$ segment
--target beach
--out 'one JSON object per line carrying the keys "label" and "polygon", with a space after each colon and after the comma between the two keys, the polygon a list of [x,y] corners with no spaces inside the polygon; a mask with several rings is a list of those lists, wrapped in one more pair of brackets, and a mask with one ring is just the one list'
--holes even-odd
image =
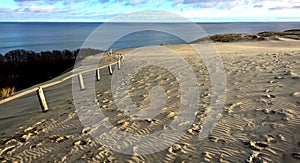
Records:
{"label": "beach", "polygon": [[[199,140],[199,134],[210,110],[210,104],[213,93],[211,89],[211,78],[204,61],[200,62],[194,58],[196,54],[191,45],[204,44],[200,41],[187,44],[152,46],[150,51],[151,57],[164,59],[168,57],[151,50],[165,48],[175,52],[184,59],[191,68],[199,85],[200,95],[200,101],[197,106],[194,119],[191,126],[177,140],[177,135],[168,135],[163,138],[168,142],[176,142],[166,148],[157,152],[145,154],[128,154],[115,151],[108,147],[103,145],[92,137],[93,128],[86,128],[82,122],[83,118],[77,113],[81,110],[75,107],[72,91],[72,79],[66,80],[58,84],[44,89],[49,109],[47,113],[42,113],[38,99],[35,92],[7,102],[0,105],[0,162],[7,162],[250,162],[300,162],[300,156],[300,40],[277,36],[276,39],[271,39],[256,41],[249,41],[217,42],[213,44],[224,66],[226,81],[226,96],[221,116],[211,133],[204,140]],[[177,79],[172,73],[157,67],[147,66],[138,70],[130,81],[129,96],[134,104],[141,108],[149,108],[151,100],[148,96],[156,96],[155,92],[149,92],[153,86],[158,85],[166,91],[166,103],[157,116],[145,120],[141,120],[122,114],[116,105],[111,90],[111,77],[106,68],[100,70],[101,80],[95,83],[95,99],[89,99],[92,105],[97,105],[104,114],[104,118],[97,119],[100,128],[102,123],[110,122],[115,129],[139,135],[145,135],[166,129],[177,116],[179,108],[181,91]],[[141,142],[141,149],[145,150],[154,148],[155,143]],[[119,142],[120,148],[126,146],[135,140],[128,139]],[[73,74],[69,72],[48,82],[55,82]],[[127,53],[134,49],[117,51],[125,56],[125,65]],[[109,139],[119,140],[118,135],[110,135]],[[174,71],[180,71],[182,67],[173,66]],[[95,112],[91,112],[89,118],[98,116]],[[94,76],[94,71],[93,73],[83,77]],[[116,73],[118,67],[113,67]],[[152,111],[147,109],[145,114]],[[34,86],[27,89],[32,89],[38,86]],[[129,109],[125,107],[124,112]]]}

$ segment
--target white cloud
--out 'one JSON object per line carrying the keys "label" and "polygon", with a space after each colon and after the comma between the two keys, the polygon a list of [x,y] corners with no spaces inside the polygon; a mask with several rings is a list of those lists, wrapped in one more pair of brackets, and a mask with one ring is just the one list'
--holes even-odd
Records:
{"label": "white cloud", "polygon": [[243,5],[237,6],[227,10],[215,8],[201,8],[203,9],[190,8],[183,10],[179,12],[179,10],[177,13],[194,21],[291,21],[300,20],[300,12],[297,12],[297,9],[291,10],[291,9],[283,11],[270,10],[270,8],[275,6],[278,4],[276,3],[270,3],[268,4],[264,4],[264,6],[259,8],[257,8],[250,6]]}
{"label": "white cloud", "polygon": [[[93,21],[97,16],[101,17],[102,21],[107,21],[116,16],[119,15],[142,10],[150,9],[174,12],[187,18],[194,21],[272,21],[283,20],[281,21],[296,20],[300,21],[300,12],[296,12],[300,9],[300,0],[126,0],[57,0],[5,0],[5,6],[1,6],[8,9],[0,11],[0,20],[9,19],[15,19],[22,16],[34,19],[43,19],[44,14],[47,18],[66,20],[64,18],[73,18],[74,21],[85,19],[88,21]],[[158,17],[158,15],[153,15],[154,20],[167,19]],[[139,20],[143,21],[143,15],[139,15]],[[37,14],[35,13],[45,13],[43,14]],[[149,15],[144,15],[146,18]]]}
{"label": "white cloud", "polygon": [[48,13],[54,11],[54,7],[52,6],[28,6],[30,7],[22,8],[18,9],[17,12],[28,12],[43,13]]}

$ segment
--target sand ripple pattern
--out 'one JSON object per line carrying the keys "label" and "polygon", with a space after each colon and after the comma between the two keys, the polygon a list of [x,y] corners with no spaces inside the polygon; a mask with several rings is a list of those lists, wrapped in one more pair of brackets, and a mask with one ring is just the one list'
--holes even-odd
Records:
{"label": "sand ripple pattern", "polygon": [[[73,105],[69,111],[58,118],[54,116],[43,120],[21,129],[14,136],[1,135],[0,148],[0,161],[5,162],[107,162],[231,162],[299,162],[300,144],[300,121],[299,98],[292,94],[299,91],[299,79],[295,77],[300,71],[300,52],[295,51],[290,53],[280,52],[259,53],[250,57],[235,55],[225,55],[223,59],[227,73],[227,97],[223,115],[218,124],[208,138],[199,141],[199,131],[209,109],[209,104],[211,95],[209,75],[203,63],[195,63],[189,55],[185,55],[186,59],[192,66],[199,83],[199,87],[201,91],[199,107],[193,124],[179,140],[168,148],[156,153],[145,155],[127,155],[113,151],[98,143],[90,137],[89,133],[98,128],[82,128]],[[174,77],[163,70],[156,67],[146,67],[130,81],[134,84],[131,88],[130,94],[136,106],[147,107],[150,102],[146,92],[153,86],[160,85],[168,90],[166,105],[156,117],[145,120],[139,120],[118,111],[113,101],[112,95],[109,88],[97,83],[97,100],[92,99],[91,104],[99,105],[99,109],[103,111],[106,117],[99,120],[99,124],[103,121],[108,121],[121,130],[134,134],[145,135],[162,130],[170,124],[179,109],[180,91]],[[118,140],[118,135],[102,135],[113,141]],[[109,85],[110,81],[109,75],[102,75],[103,82]],[[163,139],[170,141],[174,139],[173,135],[162,136]],[[127,139],[122,145],[126,146],[136,140]],[[153,146],[152,142],[143,142],[141,146]],[[175,50],[182,48],[181,46],[171,47]],[[90,112],[91,117],[98,115]],[[100,125],[98,127],[106,127]]]}

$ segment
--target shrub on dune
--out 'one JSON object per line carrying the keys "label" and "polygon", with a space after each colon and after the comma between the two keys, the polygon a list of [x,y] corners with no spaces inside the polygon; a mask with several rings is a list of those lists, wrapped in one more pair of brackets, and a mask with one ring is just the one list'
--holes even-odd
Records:
{"label": "shrub on dune", "polygon": [[0,91],[0,98],[5,98],[10,96],[14,94],[15,92],[15,87],[5,87],[7,88],[2,88]]}

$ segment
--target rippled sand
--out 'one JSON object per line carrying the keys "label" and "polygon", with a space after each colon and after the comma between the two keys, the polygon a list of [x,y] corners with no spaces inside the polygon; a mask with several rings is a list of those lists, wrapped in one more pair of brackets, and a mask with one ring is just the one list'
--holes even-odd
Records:
{"label": "rippled sand", "polygon": [[[216,47],[222,59],[226,73],[226,99],[223,109],[222,117],[209,136],[203,140],[199,140],[199,133],[210,109],[210,102],[212,94],[210,77],[205,63],[194,59],[195,53],[189,45],[167,45],[165,46],[181,55],[191,67],[199,84],[200,100],[190,127],[177,139],[178,135],[164,135],[163,139],[167,142],[176,142],[162,150],[154,153],[140,155],[136,154],[132,155],[114,151],[93,139],[89,134],[106,127],[101,125],[105,122],[109,122],[118,130],[138,135],[147,135],[164,130],[176,119],[181,101],[181,90],[176,76],[165,69],[153,66],[146,66],[137,70],[128,83],[124,81],[124,85],[129,84],[128,96],[144,115],[151,111],[151,97],[159,96],[150,90],[157,85],[165,91],[166,99],[165,104],[155,117],[142,119],[126,114],[131,108],[124,108],[121,112],[116,105],[111,90],[111,78],[106,69],[101,70],[101,81],[95,83],[96,95],[95,99],[81,99],[90,101],[92,106],[98,106],[99,110],[104,113],[105,117],[97,119],[98,126],[90,128],[83,126],[77,114],[73,101],[71,80],[62,83],[45,89],[45,93],[50,110],[46,113],[42,113],[36,95],[32,94],[23,97],[0,105],[0,161],[17,162],[76,162],[173,162],[257,162],[261,161],[272,162],[300,162],[300,45],[300,41],[283,39],[275,41],[217,43]],[[128,146],[137,140],[128,138],[121,141],[117,134],[103,135],[109,141],[118,141],[116,148]],[[155,142],[140,142],[136,146],[146,151],[158,146]],[[98,112],[91,109],[88,118],[98,117]],[[129,50],[121,52],[126,56]],[[164,58],[160,53],[158,56],[154,56]]]}

